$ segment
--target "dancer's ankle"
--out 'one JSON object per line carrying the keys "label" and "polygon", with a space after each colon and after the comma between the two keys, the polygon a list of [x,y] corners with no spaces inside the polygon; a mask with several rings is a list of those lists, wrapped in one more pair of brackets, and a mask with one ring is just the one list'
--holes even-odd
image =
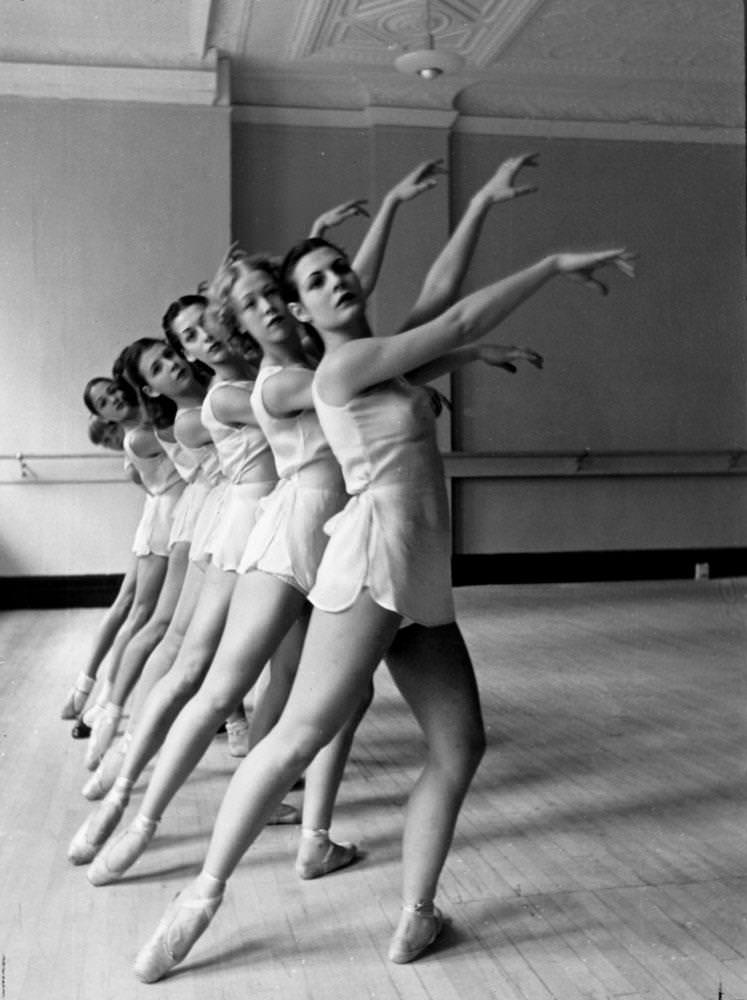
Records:
{"label": "dancer's ankle", "polygon": [[433,898],[429,901],[420,900],[413,903],[403,902],[402,906],[402,910],[406,912],[422,916],[434,916],[436,909]]}
{"label": "dancer's ankle", "polygon": [[85,671],[81,671],[78,675],[75,682],[75,688],[83,694],[88,694],[93,689],[96,679],[88,675]]}
{"label": "dancer's ankle", "polygon": [[120,776],[116,779],[108,795],[120,801],[125,805],[128,803],[133,785],[133,780]]}
{"label": "dancer's ankle", "polygon": [[198,897],[206,899],[212,899],[222,897],[225,889],[226,881],[218,878],[202,870],[193,884],[195,893]]}

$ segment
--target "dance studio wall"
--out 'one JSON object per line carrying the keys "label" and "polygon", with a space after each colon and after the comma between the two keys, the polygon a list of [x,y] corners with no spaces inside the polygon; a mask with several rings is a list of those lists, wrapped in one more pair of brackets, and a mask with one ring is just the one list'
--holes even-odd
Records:
{"label": "dance studio wall", "polygon": [[124,569],[141,505],[140,491],[122,479],[120,459],[108,459],[88,442],[81,392],[88,377],[109,372],[115,353],[138,336],[159,335],[164,306],[209,275],[230,239],[230,112],[224,108],[7,98],[0,102],[3,165],[0,174],[0,340],[3,362],[3,399],[0,443],[0,576],[58,576],[117,573]]}
{"label": "dance studio wall", "polygon": [[[626,245],[640,253],[636,280],[612,273],[607,299],[571,281],[554,280],[501,327],[492,340],[533,346],[546,357],[543,372],[526,367],[513,377],[477,364],[452,377],[453,415],[439,421],[452,481],[455,553],[465,555],[739,548],[747,545],[747,478],[739,472],[747,463],[734,457],[747,446],[747,361],[744,336],[745,189],[743,144],[697,142],[664,129],[601,129],[568,126],[550,137],[522,122],[524,134],[483,134],[455,125],[318,127],[237,119],[233,126],[234,236],[249,246],[281,248],[298,238],[319,211],[346,198],[369,196],[373,206],[384,190],[424,156],[444,155],[450,172],[439,188],[400,210],[374,304],[375,323],[390,330],[405,312],[433,255],[477,188],[505,156],[532,149],[540,152],[540,167],[520,180],[539,183],[539,193],[491,210],[463,290],[471,290],[554,249]],[[364,227],[356,221],[331,235],[348,248],[356,248]]]}

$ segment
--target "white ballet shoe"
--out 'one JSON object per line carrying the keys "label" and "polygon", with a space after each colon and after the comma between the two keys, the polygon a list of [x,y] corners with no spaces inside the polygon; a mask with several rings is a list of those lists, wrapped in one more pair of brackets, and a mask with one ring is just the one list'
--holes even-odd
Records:
{"label": "white ballet shoe", "polygon": [[113,883],[123,876],[126,872],[144,852],[156,832],[157,822],[138,815],[132,823],[108,844],[104,851],[98,854],[87,872],[87,877],[90,883],[97,887]]}
{"label": "white ballet shoe", "polygon": [[168,971],[181,962],[210,923],[222,900],[222,895],[208,898],[199,897],[189,890],[179,894],[172,901],[150,940],[145,944],[138,954],[134,966],[135,975],[144,983],[153,983],[162,978]]}
{"label": "white ballet shoe", "polygon": [[95,770],[101,762],[104,755],[115,738],[122,713],[121,707],[108,702],[101,713],[94,720],[85,759],[86,767],[90,770]]}
{"label": "white ballet shoe", "polygon": [[61,713],[62,720],[70,720],[77,719],[81,714],[84,708],[89,695],[95,683],[94,679],[81,672],[76,679],[75,683],[68,694]]}
{"label": "white ballet shoe", "polygon": [[438,937],[443,927],[442,914],[435,905],[419,903],[414,905],[408,904],[403,905],[399,923],[390,943],[388,957],[391,962],[398,964],[406,964],[420,956]]}
{"label": "white ballet shoe", "polygon": [[120,772],[124,758],[131,741],[131,733],[126,732],[116,743],[109,747],[93,775],[87,780],[82,789],[82,795],[90,801],[95,801],[103,798],[113,786]]}
{"label": "white ballet shoe", "polygon": [[92,727],[96,717],[101,713],[108,702],[111,690],[111,683],[108,681],[104,681],[98,694],[95,702],[83,712],[82,720],[89,728]]}
{"label": "white ballet shoe", "polygon": [[357,846],[351,843],[336,843],[330,839],[326,830],[311,830],[303,829],[295,864],[295,869],[300,878],[307,880],[321,877],[348,866],[359,858]]}
{"label": "white ballet shoe", "polygon": [[90,815],[79,828],[73,837],[68,847],[67,854],[68,860],[74,865],[81,865],[90,863],[96,855],[102,845],[90,841],[88,837],[88,828],[90,820]]}
{"label": "white ballet shoe", "polygon": [[68,859],[75,865],[89,864],[95,858],[121,819],[129,799],[129,787],[114,788],[83,823],[70,842],[67,854]]}
{"label": "white ballet shoe", "polygon": [[239,719],[234,721],[227,721],[226,726],[229,754],[234,757],[246,757],[249,752],[249,726],[245,719]]}

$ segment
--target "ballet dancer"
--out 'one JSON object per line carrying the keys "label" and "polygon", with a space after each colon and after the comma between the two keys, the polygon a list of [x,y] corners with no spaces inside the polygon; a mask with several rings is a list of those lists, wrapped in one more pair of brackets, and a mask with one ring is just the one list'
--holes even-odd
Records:
{"label": "ballet dancer", "polygon": [[109,700],[109,694],[127,645],[153,614],[166,576],[169,562],[169,537],[173,511],[183,486],[177,471],[155,437],[154,430],[130,386],[122,378],[101,376],[90,379],[83,392],[84,403],[90,412],[108,422],[119,424],[124,428],[123,445],[126,471],[142,485],[146,492],[144,508],[133,539],[133,553],[136,559],[135,591],[129,612],[112,645],[107,673],[94,704],[84,709],[82,719],[86,728],[90,728]]}
{"label": "ballet dancer", "polygon": [[[163,651],[178,645],[202,585],[205,561],[209,558],[205,545],[224,484],[212,442],[199,421],[199,409],[206,390],[206,375],[183,362],[172,366],[163,363],[153,375],[154,384],[171,392],[140,393],[141,405],[146,409],[155,428],[156,441],[163,453],[169,455],[181,481],[183,496],[172,512],[167,548],[168,566],[155,608],[145,625],[130,639],[124,651],[105,706],[93,721],[90,741],[86,756],[86,765],[91,771],[97,768],[116,735],[126,700],[143,674],[138,698],[142,699],[164,669],[161,660],[154,656],[146,674],[143,669],[156,648]],[[124,368],[130,347],[120,354],[117,365]]]}
{"label": "ballet dancer", "polygon": [[[83,722],[81,717],[96,680],[100,666],[110,649],[131,608],[134,597],[137,565],[137,557],[132,553],[116,596],[96,632],[91,651],[85,665],[79,672],[65,700],[61,713],[62,720],[77,720],[71,731],[73,738],[87,738],[91,731]],[[119,453],[123,451],[124,429],[120,423],[104,420],[90,413],[87,430],[89,440],[96,445]],[[125,469],[131,479],[140,485],[138,475],[127,461]]]}

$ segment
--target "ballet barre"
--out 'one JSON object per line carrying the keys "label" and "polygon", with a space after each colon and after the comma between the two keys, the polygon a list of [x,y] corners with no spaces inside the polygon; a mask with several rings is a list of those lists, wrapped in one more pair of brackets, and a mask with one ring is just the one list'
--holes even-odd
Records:
{"label": "ballet barre", "polygon": [[0,454],[0,485],[32,485],[110,483],[130,482],[123,471],[123,457],[115,453],[34,453],[18,451],[14,453]]}
{"label": "ballet barre", "polygon": [[[443,452],[446,475],[452,479],[578,478],[735,476],[747,474],[747,449],[695,450],[691,451],[661,450],[594,451],[588,447],[580,450],[533,451]],[[0,485],[30,484],[43,485],[56,484],[121,483],[129,481],[123,471],[121,456],[114,454],[82,453],[54,454],[17,452],[0,455]]]}
{"label": "ballet barre", "polygon": [[443,455],[446,474],[452,479],[555,478],[602,478],[730,476],[747,474],[747,449],[739,448],[712,450],[608,450],[596,452],[589,448],[579,450],[534,451],[448,452]]}

